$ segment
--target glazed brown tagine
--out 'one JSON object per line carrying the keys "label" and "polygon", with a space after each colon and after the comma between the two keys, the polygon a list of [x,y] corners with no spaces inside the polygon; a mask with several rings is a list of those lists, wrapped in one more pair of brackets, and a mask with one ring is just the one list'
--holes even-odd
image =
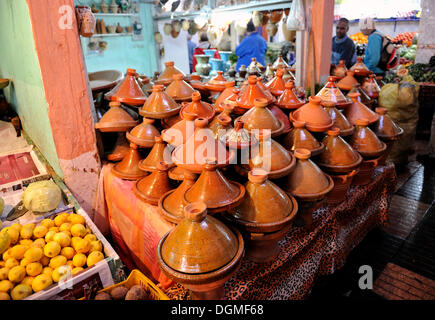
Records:
{"label": "glazed brown tagine", "polygon": [[294,82],[292,81],[288,81],[285,85],[285,89],[283,93],[279,97],[276,103],[277,106],[283,109],[296,109],[302,106],[305,102],[297,97],[295,92],[294,89]]}
{"label": "glazed brown tagine", "polygon": [[365,77],[372,73],[371,72],[363,62],[363,58],[361,57],[357,57],[357,62],[349,69],[355,72],[355,75],[363,77]]}
{"label": "glazed brown tagine", "polygon": [[348,72],[347,70],[346,76],[337,82],[337,87],[341,90],[346,92],[352,90],[352,89],[355,84],[359,84],[359,82],[355,79],[354,75],[354,71],[349,70]]}
{"label": "glazed brown tagine", "polygon": [[268,105],[274,101],[257,85],[257,77],[253,75],[248,77],[248,85],[244,91],[240,90],[240,96],[236,99],[237,104],[240,108],[247,109],[254,107],[254,103],[256,99],[266,99]]}
{"label": "glazed brown tagine", "polygon": [[351,99],[350,96],[353,93],[358,93],[361,95],[356,99],[360,102],[366,106],[370,109],[374,102],[361,88],[361,86],[358,82],[357,84],[354,84],[352,90],[350,90],[346,96],[347,98]]}
{"label": "glazed brown tagine", "polygon": [[206,203],[209,213],[211,214],[228,210],[240,204],[243,199],[245,194],[245,190],[244,186],[237,182],[227,180],[217,167],[217,163],[216,158],[207,158],[201,174],[193,186],[185,192],[184,199],[186,203],[190,203],[200,201]]}
{"label": "glazed brown tagine", "polygon": [[284,128],[281,134],[287,134],[292,128],[288,115],[277,106],[273,104],[267,107],[277,119],[284,123]]}
{"label": "glazed brown tagine", "polygon": [[165,142],[173,146],[177,147],[183,144],[185,144],[188,138],[193,135],[195,128],[194,121],[198,115],[187,112],[184,113],[184,118],[180,121],[176,123],[168,129],[162,130],[162,137]]}
{"label": "glazed brown tagine", "polygon": [[368,78],[366,78],[366,79],[361,86],[361,89],[372,99],[377,99],[379,96],[380,90],[381,90],[375,78],[376,77],[375,74],[370,74]]}
{"label": "glazed brown tagine", "polygon": [[170,62],[165,62],[165,70],[159,75],[158,79],[153,82],[157,85],[160,85],[169,86],[173,80],[174,73],[175,74],[182,74],[184,78],[185,75],[181,70],[174,66],[174,62],[172,61],[168,61]]}
{"label": "glazed brown tagine", "polygon": [[154,145],[151,150],[147,157],[139,162],[139,168],[144,171],[150,172],[154,172],[157,168],[158,163],[163,162],[167,163],[169,169],[175,165],[171,163],[171,153],[169,148],[167,148],[161,136],[156,136]]}
{"label": "glazed brown tagine", "polygon": [[348,71],[345,64],[345,60],[340,60],[338,65],[334,68],[333,73],[332,75],[336,77],[337,80],[340,80],[346,76],[346,72]]}
{"label": "glazed brown tagine", "polygon": [[331,117],[327,111],[320,105],[322,101],[320,97],[315,96],[311,96],[308,103],[290,113],[289,117],[292,122],[296,121],[300,121],[305,122],[305,125],[308,130],[314,132],[324,132],[330,129],[333,125],[333,121]]}
{"label": "glazed brown tagine", "polygon": [[334,183],[334,188],[328,193],[326,198],[326,202],[332,204],[337,204],[345,201],[348,190],[352,183],[354,176],[359,172],[359,168],[358,168],[348,173],[342,173],[344,174],[336,173],[331,173],[329,174],[332,179]]}
{"label": "glazed brown tagine", "polygon": [[291,194],[297,199],[299,207],[299,218],[297,223],[311,228],[312,222],[312,215],[315,209],[322,203],[326,196],[334,187],[334,183],[331,177],[326,174],[312,161],[310,159],[311,154],[309,150],[305,149],[295,149],[294,154],[297,160],[295,168],[283,181],[281,186],[283,190]]}
{"label": "glazed brown tagine", "polygon": [[231,229],[218,220],[208,215],[206,205],[202,202],[189,204],[185,208],[185,218],[171,231],[159,241],[156,254],[158,265],[166,276],[190,290],[192,298],[196,300],[218,300],[224,298],[224,283],[231,278],[240,266],[244,252],[244,241],[242,236],[236,228]]}
{"label": "glazed brown tagine", "polygon": [[236,120],[234,124],[235,124],[234,128],[228,129],[223,135],[219,136],[219,140],[231,149],[246,149],[258,144],[258,140],[255,136],[251,134],[243,127],[244,125],[242,120]]}
{"label": "glazed brown tagine", "polygon": [[106,156],[107,160],[115,162],[120,161],[128,154],[130,148],[128,140],[126,138],[125,133],[119,131],[115,145],[112,151],[107,154]]}
{"label": "glazed brown tagine", "polygon": [[100,121],[95,124],[95,128],[103,132],[122,132],[127,131],[131,128],[137,125],[138,121],[133,119],[131,115],[121,107],[121,102],[110,102],[109,105],[110,109],[104,114]]}
{"label": "glazed brown tagine", "polygon": [[119,162],[113,166],[111,172],[116,176],[123,179],[130,180],[136,180],[141,178],[147,175],[148,173],[143,171],[139,169],[138,164],[141,159],[138,151],[138,147],[135,143],[130,143],[130,149],[126,156],[125,156],[121,162]]}
{"label": "glazed brown tagine", "polygon": [[294,197],[286,193],[275,184],[268,180],[267,172],[261,169],[254,169],[248,173],[248,181],[245,185],[246,193],[244,200],[239,206],[225,213],[224,217],[240,229],[245,240],[246,246],[246,253],[249,258],[256,262],[267,262],[275,259],[278,254],[280,249],[278,243],[290,228],[298,210],[298,205]]}
{"label": "glazed brown tagine", "polygon": [[344,108],[350,105],[351,101],[348,100],[337,86],[335,82],[335,78],[334,76],[330,76],[329,78],[328,76],[328,81],[325,85],[316,95],[316,96],[321,98],[322,102],[335,102],[338,108]]}
{"label": "glazed brown tagine", "polygon": [[138,180],[134,186],[134,192],[137,197],[143,201],[152,205],[157,205],[160,198],[166,193],[173,189],[169,181],[168,174],[167,172],[169,168],[167,164],[163,162],[159,162],[157,165],[156,170],[149,175],[145,177]]}
{"label": "glazed brown tagine", "polygon": [[235,81],[229,81],[225,83],[225,88],[219,95],[215,102],[215,108],[217,111],[218,112],[222,112],[223,110],[223,105],[222,105],[225,99],[232,95],[235,88]]}
{"label": "glazed brown tagine", "polygon": [[297,149],[304,148],[302,149],[307,149],[311,152],[311,156],[317,156],[323,151],[325,147],[323,143],[318,141],[305,127],[305,122],[299,121],[293,121],[293,128],[284,138],[282,144],[286,149],[293,152]]}
{"label": "glazed brown tagine", "polygon": [[285,82],[283,79],[284,69],[278,69],[275,74],[275,77],[271,79],[268,83],[265,84],[265,87],[276,97],[278,97],[284,92],[285,88]]}
{"label": "glazed brown tagine", "polygon": [[352,100],[352,104],[345,109],[343,113],[346,118],[351,124],[356,125],[356,120],[361,119],[367,119],[371,125],[379,120],[379,115],[371,110],[365,105],[361,103],[358,99],[361,95],[358,93],[353,93],[348,95]]}
{"label": "glazed brown tagine", "polygon": [[146,148],[151,148],[154,144],[156,136],[160,136],[160,133],[157,128],[153,125],[155,121],[154,119],[143,118],[143,122],[132,129],[131,131],[126,133],[126,136],[129,141],[141,147]]}
{"label": "glazed brown tagine", "polygon": [[334,127],[336,127],[340,129],[340,135],[343,136],[349,136],[353,134],[354,130],[354,125],[350,124],[350,123],[342,113],[343,112],[339,111],[336,107],[336,104],[333,102],[323,102],[322,104],[331,117],[334,123]]}
{"label": "glazed brown tagine", "polygon": [[142,90],[140,85],[136,78],[136,69],[127,69],[127,73],[123,80],[120,81],[112,90],[105,94],[105,99],[122,103],[133,106],[139,106],[144,104],[147,98],[145,94]]}
{"label": "glazed brown tagine", "polygon": [[201,101],[201,94],[197,91],[195,91],[192,95],[192,102],[188,103],[183,103],[183,105],[180,111],[181,118],[185,119],[184,118],[184,113],[186,112],[190,113],[195,114],[199,117],[207,119],[209,122],[215,116],[216,110],[208,103]]}
{"label": "glazed brown tagine", "polygon": [[181,74],[174,74],[173,76],[173,80],[170,85],[166,88],[165,92],[174,100],[178,103],[185,101],[189,101],[195,89],[185,81],[184,80],[184,76]]}
{"label": "glazed brown tagine", "polygon": [[223,71],[217,71],[217,76],[216,76],[210,80],[205,84],[205,88],[213,93],[219,93],[224,91],[225,90],[225,86],[228,81],[227,80],[223,75]]}
{"label": "glazed brown tagine", "polygon": [[139,112],[142,116],[155,119],[160,119],[170,117],[176,115],[179,111],[181,107],[176,101],[171,98],[164,90],[164,86],[160,85],[154,85],[152,92],[143,106],[139,110]]}
{"label": "glazed brown tagine", "polygon": [[170,222],[177,224],[184,218],[184,210],[186,203],[184,200],[184,195],[186,191],[192,187],[195,182],[197,175],[188,171],[189,170],[183,170],[183,181],[175,190],[171,190],[166,193],[160,198],[158,203],[159,211],[163,218]]}
{"label": "glazed brown tagine", "polygon": [[275,103],[276,102],[276,98],[274,96],[266,86],[264,85],[261,77],[257,77],[257,85],[260,89],[264,90],[263,91],[267,96],[268,101],[271,101],[271,103]]}

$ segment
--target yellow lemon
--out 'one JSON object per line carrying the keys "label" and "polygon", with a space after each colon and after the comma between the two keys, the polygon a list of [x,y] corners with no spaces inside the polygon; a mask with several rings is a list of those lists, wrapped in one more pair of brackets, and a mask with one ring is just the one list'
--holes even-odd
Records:
{"label": "yellow lemon", "polygon": [[40,224],[40,225],[44,226],[48,229],[49,229],[55,226],[54,220],[46,218],[48,219],[43,219]]}
{"label": "yellow lemon", "polygon": [[37,276],[36,276],[33,281],[32,284],[32,288],[34,292],[38,292],[45,289],[52,284],[52,280],[51,275],[49,276],[46,274],[41,274]]}
{"label": "yellow lemon", "polygon": [[80,272],[80,271],[85,270],[81,267],[76,267],[72,269],[72,274],[73,276]]}
{"label": "yellow lemon", "polygon": [[89,252],[98,251],[102,251],[102,246],[101,241],[97,240],[98,241],[92,241],[90,244],[90,248]]}
{"label": "yellow lemon", "polygon": [[53,241],[53,239],[54,235],[58,232],[57,231],[51,230],[47,232],[45,236],[45,240],[47,243],[51,241]]}
{"label": "yellow lemon", "polygon": [[55,226],[50,228],[49,227],[49,231],[54,231],[55,233],[59,232],[59,227]]}
{"label": "yellow lemon", "polygon": [[48,266],[49,262],[50,262],[50,258],[44,255],[39,262],[44,266]]}
{"label": "yellow lemon", "polygon": [[11,298],[14,300],[21,300],[27,297],[32,294],[32,289],[29,285],[25,284],[19,284],[11,290]]}
{"label": "yellow lemon", "polygon": [[13,290],[14,285],[11,281],[7,280],[3,280],[1,281],[0,282],[0,292],[9,292],[12,288]]}
{"label": "yellow lemon", "polygon": [[37,225],[33,230],[33,234],[34,238],[41,238],[45,237],[46,233],[48,232],[48,228],[42,225]]}
{"label": "yellow lemon", "polygon": [[42,274],[44,274],[50,277],[50,279],[52,278],[52,274],[53,270],[51,267],[44,267],[42,271]]}
{"label": "yellow lemon", "polygon": [[0,281],[3,280],[9,279],[8,278],[8,274],[10,270],[10,268],[9,268],[4,267],[0,269]]}
{"label": "yellow lemon", "polygon": [[73,258],[73,265],[76,267],[82,267],[86,264],[87,260],[87,256],[81,253],[77,253]]}
{"label": "yellow lemon", "polygon": [[21,232],[16,229],[11,227],[5,227],[7,228],[3,228],[0,232],[0,234],[7,233],[9,234],[10,238],[10,244],[13,245],[17,243],[19,239],[20,233]]}
{"label": "yellow lemon", "polygon": [[22,245],[18,244],[19,245],[16,245],[11,248],[10,249],[10,256],[18,260],[20,260],[23,258],[26,251],[28,249],[27,246]]}
{"label": "yellow lemon", "polygon": [[92,241],[96,241],[97,239],[97,237],[93,234],[88,234],[83,238],[89,241],[91,243]]}
{"label": "yellow lemon", "polygon": [[81,239],[79,240],[78,240],[74,248],[75,249],[77,253],[85,253],[89,252],[90,247],[90,243],[86,240],[85,239]]}
{"label": "yellow lemon", "polygon": [[71,228],[71,234],[74,236],[78,237],[82,237],[82,238],[86,236],[87,232],[85,226],[81,224],[73,224]]}
{"label": "yellow lemon", "polygon": [[66,230],[62,231],[59,232],[66,234],[69,238],[70,237],[71,239],[72,236],[70,231]]}
{"label": "yellow lemon", "polygon": [[94,251],[90,253],[87,258],[87,266],[89,267],[93,265],[102,260],[104,260],[104,256],[102,252],[98,251]]}
{"label": "yellow lemon", "polygon": [[31,239],[33,235],[33,229],[29,227],[23,227],[20,232],[20,235],[22,239]]}
{"label": "yellow lemon", "polygon": [[68,260],[66,264],[67,265],[71,267],[72,268],[74,268],[74,265],[72,260]]}
{"label": "yellow lemon", "polygon": [[34,223],[30,223],[23,225],[23,228],[29,228],[33,230],[36,226],[36,224]]}
{"label": "yellow lemon", "polygon": [[78,214],[70,214],[69,217],[69,222],[72,224],[85,224],[85,218],[82,216]]}
{"label": "yellow lemon", "polygon": [[66,277],[71,277],[72,275],[72,269],[70,266],[64,265],[65,266],[61,266],[55,269],[52,274],[52,278],[54,282],[58,282]]}
{"label": "yellow lemon", "polygon": [[8,279],[12,282],[18,283],[22,281],[26,275],[26,271],[24,267],[20,266],[16,266],[12,268],[11,268],[8,274]]}
{"label": "yellow lemon", "polygon": [[60,253],[61,249],[61,247],[58,242],[53,241],[49,241],[44,247],[44,255],[51,258],[56,256]]}
{"label": "yellow lemon", "polygon": [[44,247],[46,243],[44,239],[45,238],[39,238],[35,240],[32,245],[33,247],[37,247],[42,248]]}
{"label": "yellow lemon", "polygon": [[55,269],[61,266],[66,265],[67,260],[64,256],[60,255],[54,257],[50,260],[49,267],[52,267],[50,268]]}
{"label": "yellow lemon", "polygon": [[29,259],[23,258],[20,262],[20,266],[26,267],[27,265],[31,263],[31,261],[27,260]]}
{"label": "yellow lemon", "polygon": [[74,248],[79,240],[83,239],[79,237],[72,237],[71,240],[71,246]]}
{"label": "yellow lemon", "polygon": [[4,292],[0,292],[0,301],[5,301],[10,300],[10,297],[8,293]]}
{"label": "yellow lemon", "polygon": [[53,238],[53,241],[58,242],[61,247],[65,247],[69,246],[71,242],[71,238],[66,234],[63,232],[59,232],[55,234]]}
{"label": "yellow lemon", "polygon": [[67,222],[67,217],[60,215],[59,215],[54,218],[54,222],[55,226],[60,227],[63,223]]}
{"label": "yellow lemon", "polygon": [[59,228],[59,231],[69,231],[71,228],[72,224],[68,222],[63,223]]}
{"label": "yellow lemon", "polygon": [[34,279],[34,276],[28,276],[24,278],[21,282],[21,284],[26,284],[30,286],[32,286],[32,283]]}
{"label": "yellow lemon", "polygon": [[21,231],[22,227],[23,226],[19,223],[15,223],[10,226],[10,227],[15,229],[19,232]]}
{"label": "yellow lemon", "polygon": [[8,258],[5,263],[5,267],[10,269],[16,266],[19,266],[19,263],[17,259],[13,258]]}
{"label": "yellow lemon", "polygon": [[31,276],[35,276],[39,275],[42,271],[43,267],[41,263],[37,262],[32,262],[26,266],[26,271],[27,275]]}
{"label": "yellow lemon", "polygon": [[6,267],[5,266],[5,261],[1,260],[0,263],[0,268]]}
{"label": "yellow lemon", "polygon": [[74,257],[75,253],[75,250],[71,247],[66,247],[62,248],[62,249],[60,254],[65,257],[68,259],[66,260],[70,260]]}
{"label": "yellow lemon", "polygon": [[11,259],[10,252],[10,247],[9,249],[5,251],[2,255],[2,257],[3,261],[7,261],[10,257]]}
{"label": "yellow lemon", "polygon": [[42,249],[38,247],[32,247],[26,251],[24,257],[30,261],[31,262],[37,262],[43,257],[43,253],[44,254]]}
{"label": "yellow lemon", "polygon": [[23,239],[19,241],[19,244],[26,246],[30,248],[33,244],[33,241],[29,239]]}

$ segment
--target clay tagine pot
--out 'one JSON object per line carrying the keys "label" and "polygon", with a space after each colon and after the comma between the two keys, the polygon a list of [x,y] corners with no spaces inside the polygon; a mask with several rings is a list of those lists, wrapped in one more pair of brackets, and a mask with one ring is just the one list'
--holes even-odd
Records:
{"label": "clay tagine pot", "polygon": [[203,95],[208,94],[208,90],[205,89],[205,82],[204,84],[201,80],[201,75],[197,75],[193,74],[189,76],[191,77],[190,78],[189,83],[193,88],[201,93],[201,95]]}
{"label": "clay tagine pot", "polygon": [[320,97],[315,96],[311,96],[308,103],[290,113],[289,117],[292,122],[296,121],[300,121],[305,122],[305,125],[308,130],[314,132],[324,132],[330,129],[333,125],[333,121],[331,117],[327,111],[320,105],[322,101]]}
{"label": "clay tagine pot", "polygon": [[162,118],[160,121],[163,128],[166,129],[167,129],[173,126],[177,123],[181,121],[182,119],[179,114],[176,114],[176,115],[166,118]]}
{"label": "clay tagine pot", "polygon": [[355,84],[359,84],[359,83],[354,77],[354,71],[350,70],[346,72],[346,76],[337,82],[337,87],[341,90],[345,91],[349,91],[352,90],[352,89]]}
{"label": "clay tagine pot", "polygon": [[218,112],[222,112],[223,110],[223,104],[224,100],[233,94],[233,90],[235,89],[235,81],[229,81],[225,83],[225,88],[219,95],[215,102],[215,108],[217,111]]}
{"label": "clay tagine pot", "polygon": [[350,123],[340,111],[335,107],[337,105],[333,102],[323,102],[322,104],[331,117],[334,123],[334,127],[338,127],[340,130],[340,135],[343,136],[348,136],[353,134],[354,130],[354,125],[350,124]]}
{"label": "clay tagine pot", "polygon": [[307,149],[311,152],[311,156],[317,156],[323,151],[325,147],[323,143],[318,141],[305,127],[305,122],[300,121],[296,121],[292,123],[294,128],[284,137],[282,144],[286,149],[293,152],[297,149],[304,148],[302,149]]}
{"label": "clay tagine pot", "polygon": [[195,89],[185,81],[184,80],[184,76],[181,74],[174,74],[173,77],[174,81],[166,88],[165,92],[174,100],[179,103],[185,101],[189,101]]}
{"label": "clay tagine pot", "polygon": [[126,138],[124,133],[119,132],[118,135],[115,145],[112,151],[106,155],[107,160],[115,162],[121,161],[128,153],[130,149],[129,143],[127,139]]}
{"label": "clay tagine pot", "polygon": [[153,82],[157,85],[160,85],[169,86],[173,80],[174,73],[175,74],[181,74],[185,76],[184,72],[181,71],[181,70],[174,66],[174,62],[172,61],[168,61],[170,62],[165,62],[165,66],[166,66],[165,70],[159,75],[158,79]]}
{"label": "clay tagine pot", "polygon": [[242,120],[236,120],[234,128],[227,130],[224,134],[219,137],[219,140],[231,149],[247,149],[257,144],[258,142],[257,138],[253,135],[248,132],[243,126],[244,125]]}
{"label": "clay tagine pot", "polygon": [[272,65],[272,70],[276,71],[277,70],[283,68],[288,68],[289,66],[286,61],[282,58],[282,54],[278,54],[277,58]]}
{"label": "clay tagine pot", "polygon": [[215,139],[217,139],[227,131],[233,128],[232,124],[232,120],[230,116],[222,114],[220,114],[214,118],[217,120],[211,125],[210,124],[209,128],[213,133]]}
{"label": "clay tagine pot", "polygon": [[267,100],[263,98],[264,99],[255,99],[254,103],[254,107],[252,108],[239,118],[244,124],[244,128],[250,132],[256,129],[267,129],[271,131],[272,138],[276,136],[281,135],[284,129],[284,124],[281,120],[277,119],[271,111],[267,108],[266,108],[268,104]]}
{"label": "clay tagine pot", "polygon": [[283,79],[284,69],[278,69],[275,74],[275,77],[270,80],[265,86],[273,95],[277,97],[281,96],[283,93],[285,89],[285,82]]}
{"label": "clay tagine pot", "polygon": [[352,90],[350,90],[346,96],[347,97],[351,100],[350,95],[353,93],[358,93],[361,95],[359,96],[358,96],[357,100],[366,106],[367,106],[370,110],[374,102],[374,100],[369,97],[365,92],[365,91],[361,89],[361,85],[358,83],[356,84],[354,84]]}
{"label": "clay tagine pot", "polygon": [[316,94],[316,96],[321,98],[322,102],[335,102],[338,108],[344,108],[350,105],[351,101],[348,100],[337,86],[335,82],[335,78],[334,76],[330,76],[329,78],[328,76],[328,81],[324,87]]}
{"label": "clay tagine pot", "polygon": [[215,300],[223,299],[224,294],[224,283],[231,278],[240,266],[244,252],[244,239],[237,229],[230,229],[221,222],[207,214],[207,206],[203,203],[193,203],[186,206],[185,211],[185,218],[171,231],[159,241],[156,254],[158,265],[167,277],[191,290],[192,298],[196,300],[208,299]]}
{"label": "clay tagine pot", "polygon": [[136,69],[127,69],[126,75],[112,90],[105,94],[105,99],[122,103],[133,106],[139,106],[144,104],[147,98],[147,97],[142,90],[140,85],[136,78]]}
{"label": "clay tagine pot", "polygon": [[113,166],[111,172],[116,176],[123,179],[130,180],[136,180],[141,178],[147,175],[148,173],[143,171],[139,169],[138,164],[141,159],[138,150],[137,151],[138,146],[133,143],[130,143],[130,149],[127,155],[123,159],[122,161]]}
{"label": "clay tagine pot", "polygon": [[217,166],[220,168],[224,167],[231,163],[231,162],[236,155],[233,150],[227,151],[225,145],[220,141],[215,139],[212,131],[207,127],[208,123],[206,119],[202,118],[197,118],[194,123],[195,125],[195,130],[192,136],[187,139],[186,143],[177,147],[172,154],[172,160],[177,166],[191,171],[195,173],[201,173],[203,170],[205,162],[208,157],[215,157],[217,160]]}
{"label": "clay tagine pot", "polygon": [[296,109],[302,106],[305,102],[297,97],[295,92],[294,89],[294,82],[292,81],[288,81],[285,85],[285,89],[281,96],[280,95],[276,103],[277,106],[283,109]]}
{"label": "clay tagine pot", "polygon": [[334,188],[327,194],[326,198],[326,202],[332,204],[337,204],[343,202],[346,198],[347,192],[352,183],[354,176],[359,172],[359,168],[354,170],[349,173],[341,174],[330,174],[330,176],[333,180],[334,184]]}
{"label": "clay tagine pot", "polygon": [[273,104],[267,107],[272,113],[276,118],[284,123],[284,128],[281,134],[287,134],[292,128],[288,115],[287,115],[277,106]]}
{"label": "clay tagine pot", "polygon": [[340,80],[345,77],[348,70],[345,64],[345,60],[340,60],[338,65],[334,68],[333,73],[332,75],[336,77],[337,80]]}
{"label": "clay tagine pot", "polygon": [[291,152],[287,150],[277,142],[273,140],[268,132],[263,130],[259,132],[257,139],[259,140],[258,146],[253,148],[248,164],[242,164],[235,167],[236,171],[243,176],[247,176],[249,171],[257,168],[265,170],[267,172],[270,179],[277,179],[286,176],[294,170],[296,161]]}
{"label": "clay tagine pot", "polygon": [[267,105],[274,102],[257,84],[257,77],[253,75],[248,77],[248,85],[244,91],[240,92],[240,96],[236,100],[238,105],[240,108],[249,109],[254,107],[254,101],[257,99],[266,99]]}
{"label": "clay tagine pot", "polygon": [[266,86],[264,85],[261,77],[257,77],[257,83],[258,87],[263,90],[264,93],[268,96],[268,100],[273,102],[270,103],[274,103],[276,102],[276,98],[274,96]]}
{"label": "clay tagine pot", "polygon": [[154,145],[149,153],[146,158],[140,161],[138,166],[141,170],[149,172],[154,172],[157,168],[158,163],[164,162],[168,165],[169,169],[175,165],[171,163],[171,153],[169,149],[164,142],[161,136],[156,136]]}
{"label": "clay tagine pot", "polygon": [[175,190],[171,190],[166,193],[160,198],[158,203],[159,211],[163,218],[170,222],[177,224],[184,218],[184,209],[186,204],[184,200],[184,195],[187,190],[194,185],[197,175],[188,171],[189,170],[184,170],[183,177],[183,181]]}
{"label": "clay tagine pot", "polygon": [[132,129],[131,131],[126,133],[126,136],[129,141],[141,147],[147,148],[151,148],[154,144],[156,136],[160,136],[160,133],[157,128],[153,125],[155,121],[154,119],[143,118],[143,122]]}
{"label": "clay tagine pot", "polygon": [[104,114],[100,121],[95,124],[95,128],[103,132],[122,132],[127,131],[131,128],[137,125],[138,121],[133,119],[129,113],[122,108],[120,102],[110,102],[109,105],[110,109]]}
{"label": "clay tagine pot", "polygon": [[155,119],[160,119],[170,117],[176,115],[179,111],[181,107],[176,101],[171,98],[164,90],[164,85],[154,85],[152,92],[143,106],[139,110],[139,112],[142,116]]}
{"label": "clay tagine pot", "polygon": [[172,190],[172,186],[170,184],[167,172],[169,168],[165,162],[159,162],[154,172],[147,176],[138,180],[134,186],[134,192],[138,198],[152,205],[157,205],[160,198],[169,191]]}
{"label": "clay tagine pot", "polygon": [[381,90],[375,78],[376,77],[375,74],[370,74],[368,78],[366,78],[366,79],[361,86],[361,89],[372,99],[377,99],[379,96],[380,90]]}
{"label": "clay tagine pot", "polygon": [[199,201],[204,202],[207,206],[209,214],[225,211],[239,205],[243,199],[245,194],[245,190],[244,186],[237,182],[227,180],[218,168],[216,158],[207,158],[204,166],[203,164],[203,170],[199,178],[191,188],[187,190],[184,196],[185,203],[190,203]]}
{"label": "clay tagine pot", "polygon": [[349,69],[355,72],[355,75],[365,77],[372,73],[371,72],[363,62],[363,58],[361,57],[357,57],[357,62]]}
{"label": "clay tagine pot", "polygon": [[325,146],[324,151],[319,156],[317,163],[321,169],[327,172],[342,173],[347,173],[352,171],[360,165],[363,159],[360,154],[351,147],[344,139],[339,136],[340,132],[339,128],[335,127],[327,131],[327,135],[322,142]]}
{"label": "clay tagine pot", "polygon": [[356,129],[354,133],[351,137],[349,143],[353,149],[359,152],[363,158],[368,159],[372,159],[381,156],[385,152],[386,148],[386,144],[380,140],[372,130],[368,126],[370,122],[366,119],[357,119],[356,122]]}
{"label": "clay tagine pot", "polygon": [[173,146],[177,147],[183,144],[185,144],[188,139],[193,135],[195,128],[194,121],[198,115],[186,112],[184,114],[184,119],[178,122],[169,128],[162,131],[162,137],[165,142]]}
{"label": "clay tagine pot", "polygon": [[358,173],[354,176],[352,181],[351,184],[360,186],[369,184],[372,180],[372,177],[374,172],[376,168],[379,164],[379,161],[382,156],[377,158],[371,159],[364,159],[359,167]]}
{"label": "clay tagine pot", "polygon": [[351,124],[356,125],[356,119],[367,119],[371,125],[379,120],[379,115],[374,112],[365,105],[361,103],[358,99],[360,95],[359,93],[353,93],[348,95],[352,100],[352,104],[345,109],[343,113],[346,118]]}
{"label": "clay tagine pot", "polygon": [[291,68],[284,68],[283,71],[284,69],[283,77],[282,77],[285,82],[292,81],[296,81],[295,75],[294,74]]}
{"label": "clay tagine pot", "polygon": [[225,85],[228,81],[227,80],[223,75],[223,71],[217,71],[217,76],[216,76],[206,83],[205,86],[206,89],[212,92],[221,92],[225,90]]}
{"label": "clay tagine pot", "polygon": [[[221,103],[220,108],[220,109],[225,108],[225,105],[231,107],[233,115],[234,114],[241,115],[245,113],[249,109],[240,108],[237,103],[236,101],[239,97],[241,91],[237,88],[233,88],[232,93],[232,94],[225,98],[223,102]],[[215,108],[218,112],[218,109],[216,105],[215,104]]]}
{"label": "clay tagine pot", "polygon": [[205,102],[201,101],[201,94],[197,91],[195,91],[192,95],[192,102],[190,103],[185,103],[182,107],[180,111],[181,118],[184,118],[184,113],[186,112],[190,113],[195,114],[199,117],[207,119],[209,121],[211,121],[215,115],[216,110],[209,104]]}

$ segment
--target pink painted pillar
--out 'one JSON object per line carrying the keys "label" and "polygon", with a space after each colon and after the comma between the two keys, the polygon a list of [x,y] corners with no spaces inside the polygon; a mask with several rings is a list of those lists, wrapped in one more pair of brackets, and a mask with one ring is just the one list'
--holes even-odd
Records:
{"label": "pink painted pillar", "polygon": [[93,208],[101,165],[96,144],[96,138],[91,110],[92,97],[87,78],[87,73],[80,42],[74,10],[73,0],[26,0],[27,2],[31,19],[35,44],[40,66],[44,89],[49,108],[48,112],[54,140],[65,182],[87,213],[93,218]]}

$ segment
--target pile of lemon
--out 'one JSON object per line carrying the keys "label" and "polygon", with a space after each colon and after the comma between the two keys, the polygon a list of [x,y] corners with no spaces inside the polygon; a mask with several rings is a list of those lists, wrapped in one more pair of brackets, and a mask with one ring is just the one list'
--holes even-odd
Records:
{"label": "pile of lemon", "polygon": [[7,249],[3,249],[0,261],[0,300],[21,300],[34,293],[45,289],[52,284],[66,279],[66,277],[73,276],[87,267],[91,266],[104,259],[102,244],[86,225],[84,217],[78,214],[61,213],[53,219],[44,219],[38,225],[32,224],[21,225],[17,223],[5,228],[0,231],[0,238],[7,239],[9,243]]}

